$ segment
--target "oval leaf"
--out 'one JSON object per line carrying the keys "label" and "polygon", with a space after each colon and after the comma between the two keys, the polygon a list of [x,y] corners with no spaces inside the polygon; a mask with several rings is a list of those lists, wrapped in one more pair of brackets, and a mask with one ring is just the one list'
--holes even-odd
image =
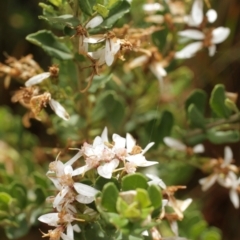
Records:
{"label": "oval leaf", "polygon": [[31,34],[26,37],[26,40],[40,47],[45,51],[52,57],[62,60],[66,60],[74,58],[70,51],[66,45],[60,42],[59,38],[53,35],[51,31],[42,30],[35,33]]}
{"label": "oval leaf", "polygon": [[122,183],[122,189],[123,191],[134,190],[137,188],[147,189],[148,185],[147,182],[147,178],[143,175],[139,173],[134,173],[136,174],[130,174],[124,177],[123,176]]}

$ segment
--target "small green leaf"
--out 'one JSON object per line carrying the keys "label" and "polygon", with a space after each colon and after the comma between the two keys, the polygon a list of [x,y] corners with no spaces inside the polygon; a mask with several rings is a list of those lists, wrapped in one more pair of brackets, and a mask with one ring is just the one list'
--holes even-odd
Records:
{"label": "small green leaf", "polygon": [[98,190],[102,191],[102,190],[106,184],[110,182],[114,183],[117,188],[120,189],[120,185],[118,180],[115,178],[108,179],[104,178],[101,176],[100,176],[96,179],[95,186]]}
{"label": "small green leaf", "polygon": [[185,103],[185,109],[187,113],[188,109],[191,104],[194,104],[197,109],[203,114],[204,114],[207,100],[207,95],[205,91],[198,89],[196,90],[190,94],[190,95],[187,99]]}
{"label": "small green leaf", "polygon": [[20,208],[24,208],[26,206],[27,202],[27,191],[25,187],[25,186],[19,183],[12,183],[10,187],[10,192],[12,197],[16,199],[17,199],[18,204]]}
{"label": "small green leaf", "polygon": [[187,144],[187,145],[194,146],[198,144],[203,142],[207,138],[206,133],[201,133],[197,135],[190,137],[192,136],[185,138],[185,140]]}
{"label": "small green leaf", "polygon": [[43,10],[45,12],[46,12],[50,14],[54,14],[55,12],[54,7],[51,5],[50,5],[40,2],[39,5]]}
{"label": "small green leaf", "polygon": [[148,194],[151,201],[152,205],[154,208],[154,209],[158,209],[161,208],[162,204],[162,194],[160,188],[157,186],[152,184],[148,187],[147,191],[148,189]]}
{"label": "small green leaf", "polygon": [[118,197],[116,206],[117,210],[120,214],[126,211],[128,207],[128,203],[121,198],[123,197]]}
{"label": "small green leaf", "polygon": [[12,201],[12,197],[8,194],[4,192],[0,192],[0,210],[4,210],[8,209],[8,207],[11,201]]}
{"label": "small green leaf", "polygon": [[113,7],[110,11],[107,18],[106,18],[100,26],[103,27],[107,28],[111,28],[116,21],[120,19],[128,12],[129,12],[130,8],[130,4],[126,1],[121,0],[118,4]]}
{"label": "small green leaf", "polygon": [[45,202],[45,200],[47,196],[47,195],[44,189],[40,187],[36,187],[34,191],[36,196],[35,202],[39,205]]}
{"label": "small green leaf", "polygon": [[219,84],[215,86],[211,94],[210,102],[210,106],[213,111],[218,117],[222,117],[227,118],[231,115],[231,111],[226,107],[225,102],[226,97],[225,94],[225,89],[223,85],[221,84]]}
{"label": "small green leaf", "polygon": [[234,102],[229,99],[226,99],[225,102],[225,104],[228,108],[236,113],[239,113],[239,110],[237,106]]}
{"label": "small green leaf", "polygon": [[37,172],[33,172],[33,175],[36,185],[38,185],[46,189],[48,188],[48,180],[47,180],[45,175],[43,175],[36,171]]}
{"label": "small green leaf", "polygon": [[28,35],[26,38],[28,41],[40,47],[45,51],[52,57],[54,57],[61,60],[66,60],[74,58],[70,51],[66,45],[60,42],[60,39],[53,35],[51,31],[42,30],[35,33]]}
{"label": "small green leaf", "polygon": [[205,127],[205,119],[203,115],[194,104],[192,104],[188,107],[187,114],[188,120],[189,120],[192,127],[200,128],[204,129]]}
{"label": "small green leaf", "polygon": [[82,11],[83,12],[88,15],[91,16],[93,12],[92,11],[92,7],[90,2],[88,1],[90,0],[83,0],[85,1],[81,0],[78,0],[78,2],[79,6]]}
{"label": "small green leaf", "polygon": [[202,220],[198,222],[191,227],[189,233],[191,239],[198,239],[202,232],[205,232],[203,231],[207,228],[207,224],[206,221]]}
{"label": "small green leaf", "polygon": [[174,118],[172,113],[166,110],[164,110],[159,121],[158,116],[156,116],[153,120],[149,121],[146,127],[146,131],[149,135],[149,132],[151,132],[151,141],[155,142],[153,148],[157,148],[158,145],[163,142],[163,138],[171,135],[171,131],[174,124]]}
{"label": "small green leaf", "polygon": [[240,140],[240,136],[239,131],[230,130],[228,131],[217,131],[212,129],[207,132],[207,137],[209,141],[216,144],[231,143],[238,142]]}
{"label": "small green leaf", "polygon": [[106,5],[108,9],[110,9],[117,5],[118,4],[120,0],[107,0],[107,4]]}
{"label": "small green leaf", "polygon": [[62,3],[62,0],[48,0],[48,1],[57,7],[60,7]]}
{"label": "small green leaf", "polygon": [[97,3],[97,4],[93,6],[93,9],[99,13],[102,17],[106,18],[109,14],[109,10],[103,5]]}
{"label": "small green leaf", "polygon": [[124,217],[129,218],[140,218],[142,214],[140,210],[139,208],[138,210],[138,204],[137,202],[133,202],[133,203],[129,205],[125,212],[123,213],[124,215]]}
{"label": "small green leaf", "polygon": [[5,228],[5,232],[8,238],[10,239],[14,239],[19,238],[25,235],[26,235],[29,230],[30,227],[27,221],[25,213],[21,213],[23,214],[19,214],[13,219],[17,222],[17,226],[15,227],[9,227]]}
{"label": "small green leaf", "polygon": [[39,16],[39,19],[43,19],[47,21],[51,24],[57,24],[57,26],[61,26],[63,27],[67,25],[70,26],[74,27],[78,25],[79,25],[79,20],[72,15],[68,14],[64,15],[63,15],[55,17],[43,16]]}
{"label": "small green leaf", "polygon": [[139,208],[145,208],[151,205],[151,202],[149,198],[148,193],[145,189],[141,189],[139,188],[135,190],[137,191],[136,192],[135,201],[137,201]]}
{"label": "small green leaf", "polygon": [[116,212],[116,205],[118,197],[119,192],[117,188],[114,183],[107,183],[104,187],[102,193],[101,201],[101,205],[106,209],[106,211],[112,212]]}
{"label": "small green leaf", "polygon": [[147,183],[147,179],[144,175],[139,173],[134,173],[136,174],[130,174],[124,177],[123,176],[122,183],[122,189],[123,191],[134,190],[138,188],[147,189],[148,185]]}
{"label": "small green leaf", "polygon": [[128,219],[127,219],[123,217],[118,214],[114,213],[110,213],[108,214],[110,218],[109,219],[110,222],[119,228],[121,228],[125,226],[129,223]]}
{"label": "small green leaf", "polygon": [[107,75],[95,76],[91,85],[89,89],[88,88],[88,92],[94,93],[100,88],[104,88],[106,83],[111,80],[112,76],[110,73],[109,75],[105,76]]}
{"label": "small green leaf", "polygon": [[9,212],[8,209],[5,209],[5,212],[4,210],[0,210],[0,221],[1,223],[2,219],[7,218],[8,220],[9,216]]}
{"label": "small green leaf", "polygon": [[212,229],[208,230],[202,233],[201,238],[201,239],[206,240],[221,240],[222,238],[220,233],[214,230],[210,230]]}
{"label": "small green leaf", "polygon": [[105,91],[98,99],[97,103],[95,107],[92,112],[92,119],[93,121],[97,121],[101,119],[105,116],[108,121],[115,128],[116,128],[121,124],[124,117],[125,111],[125,107],[124,100],[113,91]]}

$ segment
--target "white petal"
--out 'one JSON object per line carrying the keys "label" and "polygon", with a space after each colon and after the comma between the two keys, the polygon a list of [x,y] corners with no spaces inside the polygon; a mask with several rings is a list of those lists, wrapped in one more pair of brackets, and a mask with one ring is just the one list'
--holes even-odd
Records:
{"label": "white petal", "polygon": [[53,183],[58,190],[61,190],[62,186],[60,183],[58,178],[49,177],[49,178]]}
{"label": "white petal", "polygon": [[74,238],[73,228],[70,222],[69,224],[68,222],[67,227],[67,236],[72,239]]}
{"label": "white petal", "polygon": [[74,170],[72,174],[72,176],[80,175],[86,172],[91,169],[93,168],[87,165],[84,166],[80,167]]}
{"label": "white petal", "polygon": [[75,190],[80,194],[86,196],[90,197],[94,197],[99,191],[90,186],[86,185],[87,184],[78,183],[74,183],[73,185]]}
{"label": "white petal", "polygon": [[134,149],[132,148],[136,145],[136,141],[132,136],[132,134],[131,136],[128,132],[126,135],[126,142],[127,152],[129,153]]}
{"label": "white petal", "polygon": [[211,57],[215,55],[216,51],[216,45],[212,45],[208,47],[209,52],[209,56],[211,56]]}
{"label": "white petal", "polygon": [[25,86],[28,87],[32,86],[33,85],[41,83],[43,81],[51,76],[51,73],[49,72],[45,72],[40,74],[39,74],[35,76],[34,76],[27,81],[25,82]]}
{"label": "white petal", "polygon": [[197,145],[193,147],[193,152],[196,153],[202,153],[206,150],[205,149],[203,144],[197,144]]}
{"label": "white petal", "polygon": [[123,148],[125,148],[126,143],[126,139],[122,137],[117,134],[113,134],[112,138],[114,143],[115,143],[114,145],[114,149]]}
{"label": "white petal", "polygon": [[178,236],[178,225],[176,221],[171,221],[170,224],[171,229],[175,235],[176,236]]}
{"label": "white petal", "polygon": [[180,51],[175,53],[175,58],[180,59],[190,58],[194,56],[203,46],[203,43],[201,42],[194,42],[189,44]]}
{"label": "white petal", "polygon": [[86,24],[86,28],[94,28],[98,26],[103,22],[103,18],[99,15],[96,16],[92,19]]}
{"label": "white petal", "polygon": [[52,109],[56,114],[57,115],[61,118],[67,121],[68,119],[69,121],[69,115],[61,104],[53,99],[52,98],[49,102],[49,104]]}
{"label": "white petal", "polygon": [[73,240],[75,239],[71,238],[65,234],[63,233],[61,233],[61,238],[64,240]]}
{"label": "white petal", "polygon": [[97,147],[98,146],[103,144],[103,141],[101,137],[99,136],[95,137],[95,138],[93,142],[93,148]]}
{"label": "white petal", "polygon": [[141,153],[143,155],[156,143],[152,142],[150,143],[145,147]]}
{"label": "white petal", "polygon": [[147,161],[145,157],[141,154],[134,154],[136,155],[131,155],[126,157],[126,160],[130,162],[135,164],[137,166],[142,167],[146,167],[154,165],[159,163],[160,162],[152,161]]}
{"label": "white petal", "polygon": [[79,150],[78,153],[74,156],[68,161],[64,164],[64,166],[71,165],[77,161],[82,155],[82,154]]}
{"label": "white petal", "polygon": [[207,18],[209,23],[212,23],[216,21],[217,17],[217,12],[213,9],[209,9],[206,14]]}
{"label": "white petal", "polygon": [[163,68],[161,63],[153,62],[153,63],[149,65],[149,67],[152,72],[156,77],[159,81],[161,89],[162,87],[163,89],[163,76],[164,78],[167,74],[167,73],[164,68]]}
{"label": "white petal", "polygon": [[101,138],[103,142],[109,142],[108,139],[108,131],[107,127],[105,127],[101,135]]}
{"label": "white petal", "polygon": [[231,189],[229,193],[230,199],[233,204],[235,208],[239,208],[239,197],[236,191],[236,190]]}
{"label": "white petal", "polygon": [[119,51],[121,44],[120,46],[120,42],[118,38],[117,40],[115,39],[108,39],[106,40],[105,51],[105,60],[107,65],[110,66],[111,66],[114,60],[114,58],[115,54]]}
{"label": "white petal", "polygon": [[219,175],[217,179],[218,184],[219,184],[224,187],[227,188],[231,188],[229,187],[233,186],[233,180],[229,175],[225,176],[223,176]]}
{"label": "white petal", "polygon": [[93,57],[93,58],[98,60],[98,64],[101,65],[105,63],[105,48],[99,48],[97,51],[88,53],[89,55]]}
{"label": "white petal", "polygon": [[92,35],[94,36],[90,36],[84,39],[84,43],[85,42],[89,43],[94,44],[105,41],[105,39],[102,34],[101,36],[99,35]]}
{"label": "white petal", "polygon": [[218,177],[218,175],[216,174],[212,174],[214,175],[211,175],[205,178],[200,179],[199,182],[202,186],[202,190],[205,191],[211,187],[216,181]]}
{"label": "white petal", "polygon": [[148,56],[144,55],[142,56],[141,56],[137,58],[136,58],[127,65],[128,68],[131,69],[136,67],[143,66],[148,60]]}
{"label": "white petal", "polygon": [[204,33],[198,30],[190,29],[189,30],[185,30],[178,32],[178,35],[184,37],[196,40],[203,40],[205,37]]}
{"label": "white petal", "polygon": [[84,196],[80,194],[81,195],[77,195],[76,198],[77,201],[83,204],[88,204],[94,201],[94,197]]}
{"label": "white petal", "polygon": [[111,162],[107,163],[105,163],[105,164],[98,167],[97,170],[99,175],[105,178],[110,179],[112,177],[112,173],[116,168],[119,164],[119,160],[115,159],[114,158]]}
{"label": "white petal", "polygon": [[232,162],[233,158],[233,154],[231,148],[228,146],[227,145],[224,149],[224,163],[221,165],[224,167],[228,165]]}
{"label": "white petal", "polygon": [[187,199],[181,202],[180,206],[180,210],[183,212],[185,211],[192,202],[192,199],[190,198]]}
{"label": "white petal", "polygon": [[73,230],[76,232],[80,232],[81,231],[80,227],[76,224],[73,225]]}
{"label": "white petal", "polygon": [[176,150],[183,151],[185,151],[187,149],[186,145],[179,141],[179,140],[169,137],[164,137],[163,142],[164,140],[164,142],[167,146]]}
{"label": "white petal", "polygon": [[198,25],[203,21],[203,1],[201,0],[195,0],[193,4],[191,12],[191,16],[195,23]]}
{"label": "white petal", "polygon": [[38,220],[47,224],[51,226],[58,226],[57,222],[58,222],[59,219],[58,214],[59,213],[47,213],[49,214],[45,214],[39,217]]}
{"label": "white petal", "polygon": [[212,32],[212,43],[217,44],[222,42],[228,37],[230,33],[230,29],[225,27],[219,27],[215,29]]}
{"label": "white petal", "polygon": [[65,186],[56,196],[53,203],[53,207],[56,208],[63,199],[68,192],[69,191],[69,187]]}
{"label": "white petal", "polygon": [[166,189],[166,185],[163,181],[162,179],[158,178],[158,177],[151,174],[146,174],[147,177],[153,180],[148,182],[149,185],[153,184],[158,185],[163,189]]}
{"label": "white petal", "polygon": [[164,8],[161,4],[157,3],[148,3],[143,5],[143,10],[147,12],[158,11],[163,10]]}
{"label": "white petal", "polygon": [[70,174],[71,175],[73,171],[73,170],[72,166],[68,165],[64,168],[64,173],[66,174]]}
{"label": "white petal", "polygon": [[164,207],[168,204],[168,200],[167,199],[163,199],[162,202],[162,207]]}

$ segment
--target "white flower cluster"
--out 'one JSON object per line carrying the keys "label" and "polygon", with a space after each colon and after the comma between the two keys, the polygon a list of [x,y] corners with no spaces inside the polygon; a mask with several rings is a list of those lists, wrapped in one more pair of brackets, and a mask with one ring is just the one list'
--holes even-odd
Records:
{"label": "white flower cluster", "polygon": [[[53,230],[50,230],[48,233],[43,235],[43,237],[50,237],[51,240],[58,240],[61,238],[64,240],[74,240],[74,231],[80,232],[80,227],[76,224],[72,224],[73,221],[85,221],[77,218],[75,216],[78,212],[75,206],[76,201],[83,204],[88,204],[94,201],[94,197],[98,191],[92,187],[82,183],[74,182],[72,177],[73,169],[71,165],[82,156],[79,151],[74,157],[64,164],[61,161],[57,160],[49,164],[49,170],[47,173],[47,175],[54,184],[59,193],[55,196],[47,198],[52,204],[53,208],[58,212],[45,214],[39,217],[39,221],[43,222],[51,226],[57,227]],[[88,207],[84,210],[87,211]],[[65,229],[67,233],[65,235]]]}
{"label": "white flower cluster", "polygon": [[[121,42],[120,39],[116,38],[114,33],[112,32],[108,32],[107,34],[101,35],[95,35],[89,36],[88,33],[88,29],[92,29],[98,26],[103,22],[103,18],[99,15],[98,15],[93,18],[87,23],[86,22],[85,26],[79,25],[77,28],[77,34],[75,35],[79,35],[79,53],[90,56],[98,62],[98,65],[102,65],[106,63],[109,66],[111,66],[114,60],[115,56],[118,52],[119,51],[121,46]],[[96,44],[105,41],[105,46],[102,47],[98,49],[94,52],[88,52],[88,44]]]}
{"label": "white flower cluster", "polygon": [[[50,77],[54,77],[53,78],[58,76],[58,73],[59,69],[55,66],[51,66],[53,67],[50,67],[48,72],[44,72],[34,76],[29,79],[25,82],[25,86],[28,88],[29,88],[37,84],[39,84]],[[49,97],[47,102],[52,109],[56,114],[58,116],[63,119],[67,121],[70,118],[69,115],[63,106],[57,101],[53,99],[52,98],[50,93],[47,93]]]}
{"label": "white flower cluster", "polygon": [[[141,147],[137,146],[135,141],[130,134],[126,134],[126,139],[116,134],[113,134],[113,143],[109,143],[107,135],[107,128],[105,128],[100,136],[97,136],[94,140],[93,144],[84,143],[82,147],[75,156],[65,163],[63,163],[57,159],[49,165],[49,170],[47,173],[48,178],[52,181],[58,192],[56,196],[50,197],[48,199],[52,204],[53,208],[58,212],[45,214],[39,217],[39,221],[46,223],[57,228],[43,235],[43,237],[50,237],[51,240],[57,240],[61,238],[64,240],[74,240],[73,231],[80,232],[80,229],[78,225],[71,223],[75,221],[85,221],[76,218],[78,211],[75,205],[76,201],[82,204],[88,204],[94,201],[95,196],[99,191],[88,185],[74,181],[73,177],[82,174],[91,169],[97,169],[97,173],[104,178],[111,178],[114,171],[119,165],[121,162],[123,167],[119,169],[127,173],[134,173],[137,167],[147,167],[158,163],[159,162],[147,161],[143,154],[155,143],[149,143],[143,151]],[[84,157],[86,165],[76,169],[74,171],[72,166],[80,157]],[[85,206],[85,210],[82,214],[89,214],[92,210]]]}
{"label": "white flower cluster", "polygon": [[[165,0],[165,4],[161,5],[160,3],[150,2],[143,5],[143,9],[147,17],[144,19],[148,22],[160,25],[160,26],[165,22],[169,28],[170,32],[176,29],[174,24],[182,24],[187,25],[187,29],[176,33],[185,40],[193,40],[195,41],[188,44],[182,49],[173,54],[175,59],[187,59],[192,57],[199,51],[204,48],[208,48],[209,56],[213,56],[216,52],[216,45],[226,40],[230,33],[230,29],[226,27],[210,27],[207,25],[215,22],[217,18],[217,12],[213,9],[208,9],[205,15],[204,12],[204,0],[194,0],[189,15],[186,11],[186,7],[184,1]],[[143,66],[147,65],[151,72],[156,76],[159,81],[161,89],[164,87],[163,80],[167,75],[165,68],[169,65],[172,58],[171,54],[157,59],[152,51],[148,54],[135,59],[127,66],[131,69],[139,66]],[[168,13],[166,14],[166,9]]]}
{"label": "white flower cluster", "polygon": [[186,46],[181,50],[175,54],[175,58],[180,59],[190,58],[194,56],[198,51],[207,46],[209,52],[209,56],[213,56],[216,52],[216,45],[224,41],[228,37],[230,33],[230,29],[225,27],[209,28],[210,27],[203,28],[201,25],[206,21],[209,23],[214,23],[217,18],[217,14],[215,10],[211,9],[208,10],[205,16],[203,10],[203,0],[195,0],[193,3],[190,15],[185,17],[186,24],[191,27],[199,28],[199,30],[193,29],[189,29],[178,32],[178,35],[192,40],[198,40],[191,43]]}
{"label": "white flower cluster", "polygon": [[209,189],[215,182],[217,182],[222,186],[228,189],[229,189],[229,193],[230,199],[233,204],[235,208],[239,208],[239,197],[238,195],[240,191],[240,178],[238,178],[236,174],[239,170],[237,166],[233,164],[231,164],[233,161],[233,154],[231,148],[227,146],[227,147],[224,148],[224,159],[218,158],[220,159],[211,159],[207,167],[212,168],[210,169],[214,172],[207,177],[200,179],[199,182],[202,186],[202,190],[205,191]]}
{"label": "white flower cluster", "polygon": [[[144,155],[149,148],[153,146],[153,142],[150,143],[143,149],[137,145],[135,140],[128,132],[125,139],[117,134],[113,134],[112,138],[113,142],[111,144],[108,140],[107,132],[107,128],[105,128],[100,136],[98,136],[94,139],[93,144],[84,143],[80,151],[85,160],[86,165],[83,166],[73,171],[73,176],[76,175],[83,174],[87,171],[91,169],[97,169],[97,173],[101,176],[108,179],[112,178],[112,172],[120,170],[124,171],[127,173],[134,173],[137,167],[146,167],[159,163],[154,161],[147,161]],[[118,169],[116,169],[121,163],[122,167]]]}

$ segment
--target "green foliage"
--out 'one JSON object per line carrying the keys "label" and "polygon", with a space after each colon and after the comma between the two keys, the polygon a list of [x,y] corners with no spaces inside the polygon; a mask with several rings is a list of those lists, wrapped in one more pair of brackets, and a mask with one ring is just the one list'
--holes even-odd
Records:
{"label": "green foliage", "polygon": [[93,12],[92,10],[91,1],[88,0],[84,1],[78,0],[78,2],[79,6],[82,11],[83,12],[88,15],[91,16]]}
{"label": "green foliage", "polygon": [[210,104],[211,108],[215,114],[219,117],[227,118],[231,115],[231,111],[226,107],[225,102],[226,98],[225,93],[225,89],[223,85],[221,84],[219,84],[215,86],[212,92],[210,100]]}
{"label": "green foliage", "polygon": [[125,0],[118,0],[118,3],[114,5],[113,6],[107,14],[107,16],[102,16],[106,18],[101,25],[101,27],[105,27],[109,28],[113,26],[116,22],[117,21],[122,18],[125,14],[129,12],[130,8],[130,4]]}
{"label": "green foliage", "polygon": [[198,128],[200,128],[204,129],[205,127],[205,120],[203,115],[194,104],[192,104],[188,107],[187,112],[187,116],[190,122],[191,126]]}
{"label": "green foliage", "polygon": [[147,189],[147,178],[141,174],[140,173],[136,173],[134,174],[128,175],[124,177],[123,176],[122,183],[122,187],[123,191],[135,190],[137,188]]}
{"label": "green foliage", "polygon": [[62,43],[59,41],[60,39],[53,35],[51,31],[42,30],[35,33],[31,34],[29,34],[26,38],[27,40],[32,43],[39,46],[40,47],[50,56],[56,58],[60,60],[68,60],[73,58],[73,56],[71,53],[70,49],[63,43]]}
{"label": "green foliage", "polygon": [[[59,68],[58,77],[49,82],[40,85],[38,95],[22,95],[19,102],[31,112],[29,116],[41,121],[41,126],[46,130],[39,133],[34,127],[29,130],[22,127],[22,119],[5,108],[0,108],[0,224],[9,239],[16,239],[25,236],[30,228],[38,223],[38,217],[44,213],[43,205],[52,188],[45,174],[45,165],[56,158],[56,153],[61,151],[64,162],[70,148],[80,149],[86,162],[76,161],[72,168],[90,164],[92,169],[77,176],[71,176],[71,166],[61,165],[61,170],[70,181],[68,188],[75,194],[73,182],[87,183],[98,190],[94,201],[88,204],[84,204],[76,198],[71,203],[78,213],[73,214],[77,224],[81,227],[81,233],[76,233],[76,239],[104,239],[129,240],[152,239],[151,233],[155,230],[164,237],[175,235],[169,224],[173,219],[179,220],[179,235],[189,239],[210,240],[222,239],[219,229],[209,226],[201,214],[201,209],[183,213],[180,200],[174,199],[172,188],[160,189],[159,185],[150,183],[143,173],[133,173],[138,166],[124,158],[138,153],[140,160],[150,159],[159,162],[159,166],[153,166],[151,171],[164,178],[168,185],[186,185],[194,179],[195,167],[200,168],[209,160],[204,152],[204,158],[197,156],[188,146],[193,146],[207,140],[214,144],[223,144],[239,142],[239,112],[237,104],[227,97],[224,85],[218,83],[212,91],[209,102],[205,91],[193,88],[192,80],[196,71],[184,66],[179,67],[175,53],[178,48],[177,40],[179,31],[185,28],[186,23],[182,24],[172,12],[168,2],[164,0],[164,10],[160,9],[156,11],[145,13],[142,6],[147,1],[139,0],[50,0],[39,4],[43,11],[39,19],[44,20],[53,30],[41,30],[26,37],[29,42],[40,47]],[[89,153],[85,155],[85,148],[97,134],[99,137],[103,126],[108,126],[111,133],[117,131],[122,136],[126,136],[125,130],[132,133],[136,140],[136,146],[129,150],[128,142],[116,153],[115,133],[109,142],[105,139],[95,138],[94,143],[101,142],[100,146],[89,147]],[[17,79],[21,85],[34,74],[42,71],[29,61],[23,68],[20,60],[20,68],[2,71],[4,67],[0,63],[0,76]],[[164,137],[175,135],[188,145],[181,151],[170,149],[163,145]],[[99,167],[107,167],[108,157],[111,153],[120,165],[112,170],[112,179],[99,176]],[[62,105],[70,115],[69,121],[63,121],[59,115],[64,111],[61,107],[49,109],[50,98],[44,101],[40,98],[46,93]],[[86,23],[98,16],[103,16],[103,22],[94,28],[86,27]],[[164,22],[148,23],[150,15],[159,15]],[[153,152],[146,152],[141,146],[155,141]],[[133,70],[133,61],[144,59],[143,63]],[[68,224],[58,221],[59,226],[65,231]],[[85,200],[93,199],[91,193],[86,190]],[[41,115],[37,115],[38,110],[46,107],[46,111]],[[191,9],[191,1],[186,1],[185,9]],[[209,28],[203,20],[200,30]],[[59,194],[54,203],[61,197],[66,198],[71,196]],[[62,177],[57,175],[50,179],[57,181]],[[168,199],[168,206],[163,209],[163,202]],[[148,238],[141,234],[146,230],[149,234]],[[113,64],[104,63],[112,57]],[[108,152],[101,153],[102,147],[107,148]],[[168,78],[163,77],[165,69],[168,73]],[[33,72],[25,67],[31,64]],[[40,139],[33,135],[30,131],[36,132]],[[161,78],[165,85],[158,86]],[[131,165],[133,170],[129,171],[127,164]],[[87,83],[92,83],[84,92]],[[10,68],[13,60],[8,60]],[[174,217],[168,222],[168,216]],[[186,98],[191,89],[192,93]],[[55,164],[62,164],[56,160]]]}
{"label": "green foliage", "polygon": [[203,90],[197,89],[196,90],[192,92],[186,100],[185,105],[186,112],[188,110],[190,105],[193,104],[203,115],[205,112],[205,111],[207,100],[207,95]]}
{"label": "green foliage", "polygon": [[116,212],[116,204],[118,196],[118,190],[115,185],[114,183],[108,183],[106,184],[105,184],[103,189],[102,192],[101,204],[104,209],[110,212]]}

